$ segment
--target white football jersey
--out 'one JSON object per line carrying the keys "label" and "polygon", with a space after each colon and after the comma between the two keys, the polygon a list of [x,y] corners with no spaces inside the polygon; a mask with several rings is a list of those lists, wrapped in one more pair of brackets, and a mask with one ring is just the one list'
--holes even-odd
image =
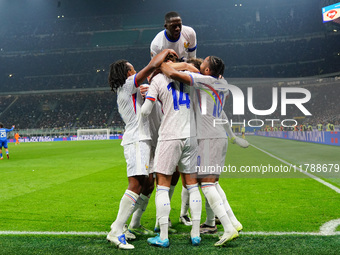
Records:
{"label": "white football jersey", "polygon": [[183,139],[196,136],[196,126],[192,100],[190,100],[190,94],[194,92],[192,87],[173,80],[162,74],[158,74],[152,79],[150,87],[146,97],[146,99],[154,101],[159,100],[162,105],[163,115],[159,131],[159,141],[164,140]]}
{"label": "white football jersey", "polygon": [[135,82],[136,73],[135,75],[128,77],[124,85],[117,89],[117,98],[118,110],[125,124],[125,132],[124,132],[121,145],[125,145],[131,143],[144,140],[151,140],[150,131],[150,127],[149,123],[148,118],[141,116],[140,108],[143,103],[143,99],[138,88],[138,86]]}
{"label": "white football jersey", "polygon": [[179,55],[179,59],[186,60],[190,58],[196,58],[196,49],[197,47],[196,34],[193,28],[186,26],[182,25],[182,28],[180,36],[176,41],[173,41],[168,38],[165,29],[157,34],[151,43],[150,50],[151,54],[151,58],[165,49],[172,49]]}
{"label": "white football jersey", "polygon": [[202,74],[191,73],[192,81],[192,85],[196,88],[196,92],[198,101],[197,107],[195,108],[196,112],[197,130],[197,138],[200,139],[223,138],[227,137],[225,129],[222,124],[215,124],[221,122],[213,122],[217,119],[222,119],[222,114],[224,105],[229,92],[227,87],[228,83],[225,79],[217,79],[211,76],[201,75]]}
{"label": "white football jersey", "polygon": [[163,117],[162,106],[158,100],[157,101],[156,103],[155,103],[151,112],[150,115],[148,115],[150,126],[150,132],[152,140],[152,146],[156,147],[158,138],[158,134],[161,123],[161,121]]}

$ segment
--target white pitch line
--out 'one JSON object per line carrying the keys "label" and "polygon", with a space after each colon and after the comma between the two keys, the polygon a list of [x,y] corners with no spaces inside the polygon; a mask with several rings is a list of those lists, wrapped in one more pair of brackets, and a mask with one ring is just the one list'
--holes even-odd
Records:
{"label": "white pitch line", "polygon": [[[106,236],[108,232],[73,232],[75,231],[69,232],[61,232],[41,231],[43,232],[35,231],[32,232],[28,231],[0,231],[0,236],[3,235],[37,235],[58,236],[62,235],[67,236]],[[258,231],[260,232],[253,231],[255,232],[240,232],[241,235],[246,235],[267,236],[275,236],[296,235],[321,236],[327,236],[340,235],[340,231],[327,233],[319,232],[264,232]],[[187,233],[179,233],[177,234],[171,234],[174,235],[182,235]],[[223,234],[222,232],[219,234]]]}
{"label": "white pitch line", "polygon": [[[340,231],[336,231],[336,229],[340,224],[340,217],[339,219],[335,219],[327,222],[323,224],[320,228],[319,232],[266,232],[262,231],[246,232],[241,232],[240,235],[247,235],[270,236],[297,235],[321,236],[340,235]],[[0,235],[55,235],[78,236],[106,236],[108,232],[80,232],[72,231],[68,232],[62,231],[63,232],[41,231],[31,231],[33,232],[27,231],[0,231]],[[173,235],[183,235],[187,233],[179,233]],[[219,234],[223,234],[222,232]]]}
{"label": "white pitch line", "polygon": [[[312,174],[307,172],[304,170],[296,166],[296,167],[293,168],[298,170],[302,173],[308,176],[316,181],[317,181],[326,186],[330,188],[338,193],[340,193],[340,188],[337,187],[327,182]],[[250,145],[259,150],[276,159],[280,161],[289,166],[293,165],[292,164],[264,150],[252,144],[250,144]]]}
{"label": "white pitch line", "polygon": [[79,236],[89,236],[87,235],[94,236],[105,236],[109,233],[107,232],[78,232],[74,231],[66,232],[61,232],[43,231],[0,231],[0,235],[60,235]]}

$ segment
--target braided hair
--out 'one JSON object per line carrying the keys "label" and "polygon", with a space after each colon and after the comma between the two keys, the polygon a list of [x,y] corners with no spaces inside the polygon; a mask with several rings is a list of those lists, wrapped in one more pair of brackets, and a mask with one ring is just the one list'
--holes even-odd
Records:
{"label": "braided hair", "polygon": [[128,61],[123,59],[122,59],[115,62],[110,65],[110,69],[108,78],[108,82],[113,92],[117,92],[117,89],[123,86],[124,85],[127,78],[128,71],[130,71],[131,70],[129,66],[127,65]]}
{"label": "braided hair", "polygon": [[209,60],[209,67],[211,71],[211,76],[215,77],[219,78],[217,77],[223,76],[225,67],[223,60],[215,56],[210,56],[208,62]]}

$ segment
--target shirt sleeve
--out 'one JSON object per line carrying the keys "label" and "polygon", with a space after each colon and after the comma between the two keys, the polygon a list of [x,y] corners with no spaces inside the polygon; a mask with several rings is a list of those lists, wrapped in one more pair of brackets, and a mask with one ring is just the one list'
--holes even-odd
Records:
{"label": "shirt sleeve", "polygon": [[155,101],[146,100],[143,104],[141,110],[141,114],[144,116],[148,116],[151,112],[155,103]]}
{"label": "shirt sleeve", "polygon": [[196,37],[196,33],[194,29],[192,28],[190,28],[189,39],[189,43],[188,54],[189,58],[196,58],[197,41]]}
{"label": "shirt sleeve", "polygon": [[161,52],[161,50],[158,44],[159,39],[158,41],[159,34],[158,36],[158,33],[154,39],[153,39],[151,43],[150,48],[151,59],[156,55]]}
{"label": "shirt sleeve", "polygon": [[154,77],[151,82],[149,89],[146,94],[146,99],[154,102],[157,100],[158,94],[158,86],[157,77]]}
{"label": "shirt sleeve", "polygon": [[127,93],[131,95],[136,93],[138,89],[138,84],[136,82],[136,73],[135,75],[128,77],[124,85],[123,86],[123,90]]}

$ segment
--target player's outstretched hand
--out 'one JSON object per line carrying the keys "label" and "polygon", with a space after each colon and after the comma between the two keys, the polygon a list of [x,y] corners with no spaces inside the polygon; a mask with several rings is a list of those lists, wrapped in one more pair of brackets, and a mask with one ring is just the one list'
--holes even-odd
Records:
{"label": "player's outstretched hand", "polygon": [[231,140],[233,144],[236,144],[243,148],[247,148],[249,146],[249,142],[247,140],[237,137],[233,137]]}
{"label": "player's outstretched hand", "polygon": [[15,128],[15,125],[11,126],[14,128]]}

